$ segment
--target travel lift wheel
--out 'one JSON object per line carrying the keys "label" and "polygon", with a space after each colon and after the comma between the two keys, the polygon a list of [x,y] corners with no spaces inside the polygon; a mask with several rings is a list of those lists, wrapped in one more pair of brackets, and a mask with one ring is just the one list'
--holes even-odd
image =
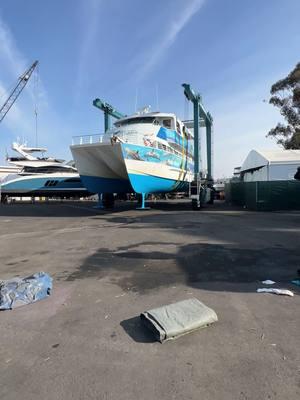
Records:
{"label": "travel lift wheel", "polygon": [[200,210],[203,206],[205,204],[213,204],[214,202],[214,191],[211,187],[207,186],[203,187],[203,185],[200,189],[200,193],[195,191],[194,192],[191,196],[192,200],[192,209],[195,210]]}

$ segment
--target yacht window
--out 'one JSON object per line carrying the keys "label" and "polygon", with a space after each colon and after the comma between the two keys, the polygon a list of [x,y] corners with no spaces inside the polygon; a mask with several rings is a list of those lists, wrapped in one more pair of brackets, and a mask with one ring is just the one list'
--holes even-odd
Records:
{"label": "yacht window", "polygon": [[181,134],[181,131],[179,122],[177,120],[176,124],[177,132],[179,134]]}
{"label": "yacht window", "polygon": [[166,128],[170,129],[171,127],[171,119],[164,119],[162,122],[163,126]]}
{"label": "yacht window", "polygon": [[56,186],[58,183],[58,181],[56,180],[49,180],[44,184],[45,188],[47,185],[48,187],[52,186]]}
{"label": "yacht window", "polygon": [[81,179],[79,178],[68,178],[70,179],[65,179],[64,182],[69,182],[67,183],[71,182],[73,183],[76,182],[81,182]]}
{"label": "yacht window", "polygon": [[24,168],[24,172],[29,173],[45,173],[64,172],[74,172],[74,169],[70,167],[70,168],[62,166],[56,165],[58,166],[53,165],[55,166],[49,166],[35,167],[31,167],[25,166]]}

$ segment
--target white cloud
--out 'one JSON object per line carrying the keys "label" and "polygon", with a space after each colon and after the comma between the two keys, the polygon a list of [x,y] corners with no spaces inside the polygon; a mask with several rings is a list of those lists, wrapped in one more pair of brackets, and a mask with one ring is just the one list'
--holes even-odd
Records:
{"label": "white cloud", "polygon": [[0,57],[2,65],[6,64],[10,69],[12,74],[17,76],[20,75],[25,68],[25,61],[24,59],[18,50],[12,35],[9,29],[4,22],[0,16]]}
{"label": "white cloud", "polygon": [[[16,101],[3,120],[1,124],[1,131],[6,128],[6,137],[13,135],[14,140],[17,136],[31,138],[34,136],[34,109],[35,103],[39,103],[42,109],[46,109],[48,104],[47,98],[47,94],[40,79],[36,75],[32,75],[31,79],[26,86],[24,90]],[[24,55],[19,50],[16,42],[10,29],[0,16],[0,52],[1,74],[2,80],[0,83],[0,106],[2,106],[17,82],[18,77],[28,68],[30,63]],[[37,78],[39,79],[37,90],[34,87],[34,83]],[[5,76],[5,84],[3,80]]]}
{"label": "white cloud", "polygon": [[214,176],[215,178],[232,176],[233,168],[241,165],[252,148],[259,149],[277,148],[276,142],[270,138],[265,138],[268,132],[281,118],[279,112],[269,104],[262,101],[263,97],[260,94],[262,88],[253,88],[253,94],[237,93],[226,99],[222,98],[219,104],[215,104],[214,119]]}
{"label": "white cloud", "polygon": [[80,95],[85,83],[88,78],[88,66],[91,59],[90,54],[93,49],[96,40],[100,22],[99,13],[100,12],[101,0],[85,0],[82,4],[82,11],[81,15],[84,22],[82,25],[82,40],[80,44],[78,68],[77,72],[76,89],[75,96],[77,100],[80,98]]}
{"label": "white cloud", "polygon": [[[71,141],[71,128],[56,113],[48,102],[48,96],[41,80],[38,75],[38,86],[36,91],[34,87],[35,77],[33,74],[32,77],[19,97],[0,124],[0,135],[1,139],[0,148],[0,164],[4,162],[5,152],[5,148],[9,149],[12,141],[18,138],[26,141],[30,144],[35,144],[35,117],[34,110],[36,100],[38,104],[38,143],[49,148],[50,153],[55,151],[55,156],[70,158],[70,154],[68,146]],[[0,106],[4,103],[10,92],[16,83],[17,79],[29,66],[33,60],[28,60],[25,54],[23,55],[20,51],[17,43],[10,29],[0,16],[0,63],[1,69],[0,94]]]}
{"label": "white cloud", "polygon": [[136,60],[135,59],[136,64],[140,64],[140,67],[138,68],[136,76],[137,80],[143,80],[146,76],[157,65],[161,59],[176,40],[177,37],[180,33],[185,27],[193,16],[198,12],[205,2],[205,0],[185,0],[185,9],[178,9],[177,15],[172,19],[170,18],[171,21],[167,27],[164,33],[161,33],[155,42]]}
{"label": "white cloud", "polygon": [[[30,63],[21,53],[18,48],[14,38],[11,31],[0,16],[0,60],[2,67],[2,69],[6,71],[8,76],[12,81],[16,82],[18,77],[28,68]],[[33,101],[35,94],[30,84],[28,84],[26,88],[26,92],[30,95]],[[46,95],[45,91],[42,86],[41,82],[39,82],[41,87],[39,87],[39,94],[46,102]],[[30,61],[33,62],[34,60]]]}

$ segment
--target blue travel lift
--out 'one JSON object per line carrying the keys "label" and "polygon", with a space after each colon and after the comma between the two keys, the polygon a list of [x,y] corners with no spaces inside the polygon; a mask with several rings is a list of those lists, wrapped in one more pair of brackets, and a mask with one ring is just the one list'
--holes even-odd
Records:
{"label": "blue travel lift", "polygon": [[[199,210],[204,203],[213,203],[213,189],[212,166],[212,129],[213,119],[209,112],[206,112],[202,103],[202,99],[201,95],[193,90],[189,84],[182,84],[186,98],[193,103],[194,137],[194,180],[191,182],[190,187],[189,194],[192,201],[192,208],[195,210]],[[199,165],[199,126],[206,127],[207,165],[207,175],[204,177]]]}
{"label": "blue travel lift", "polygon": [[98,98],[93,101],[93,105],[98,108],[104,112],[104,124],[105,132],[109,129],[111,128],[111,117],[115,118],[116,119],[120,119],[126,117],[126,115],[116,110],[114,107]]}
{"label": "blue travel lift", "polygon": [[[116,119],[120,119],[126,117],[126,115],[116,110],[113,106],[106,102],[98,98],[97,98],[93,101],[93,105],[103,111],[104,115],[104,126],[105,132],[111,128],[111,117],[115,118]],[[98,205],[94,208],[113,208],[114,206],[114,194],[112,193],[98,193]]]}
{"label": "blue travel lift", "polygon": [[[192,208],[196,210],[200,209],[203,203],[213,203],[213,192],[212,188],[213,184],[212,173],[212,129],[213,119],[209,112],[206,112],[202,103],[201,95],[193,90],[189,84],[183,83],[185,97],[193,103],[194,113],[193,123],[194,127],[194,180],[190,183],[189,195],[192,201]],[[124,118],[126,115],[116,110],[114,107],[98,98],[93,101],[93,105],[104,112],[104,123],[105,133],[111,126],[111,117],[118,119]],[[207,175],[204,177],[199,165],[199,127],[206,127],[207,162]],[[99,202],[97,207],[102,208],[113,208],[114,202],[114,198],[112,193],[99,193]],[[141,205],[138,209],[143,210],[150,209],[145,206],[145,201],[146,193],[141,193]]]}

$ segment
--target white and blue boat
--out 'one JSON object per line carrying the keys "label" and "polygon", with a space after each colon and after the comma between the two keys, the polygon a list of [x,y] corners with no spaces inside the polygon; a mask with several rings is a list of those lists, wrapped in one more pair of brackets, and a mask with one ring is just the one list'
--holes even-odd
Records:
{"label": "white and blue boat", "polygon": [[40,152],[44,152],[48,149],[28,147],[25,145],[17,143],[12,143],[12,149],[19,153],[19,156],[7,158],[8,163],[18,170],[13,173],[9,174],[0,180],[0,190],[2,199],[8,196],[35,196],[58,197],[79,197],[88,195],[89,193],[82,183],[79,175],[76,169],[71,165],[65,164],[64,160],[60,160],[49,157],[36,157],[31,153]]}
{"label": "white and blue boat", "polygon": [[149,112],[143,112],[117,120],[112,128],[102,135],[87,135],[74,137],[71,149],[75,163],[83,183],[89,191],[96,193],[116,193],[125,192],[130,193],[134,192],[143,194],[150,193],[159,193],[188,190],[189,183],[193,180],[194,168],[194,139],[191,131],[173,113]]}

